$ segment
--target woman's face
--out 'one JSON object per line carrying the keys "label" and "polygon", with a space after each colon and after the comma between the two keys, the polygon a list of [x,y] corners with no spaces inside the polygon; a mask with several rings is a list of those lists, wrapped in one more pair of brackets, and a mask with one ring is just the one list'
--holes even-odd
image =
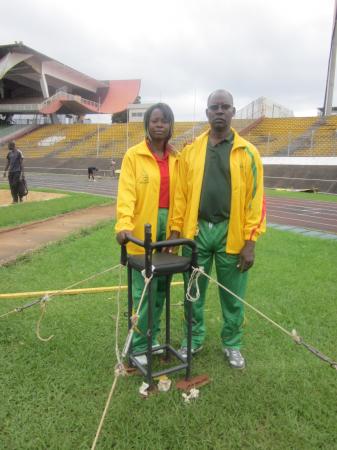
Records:
{"label": "woman's face", "polygon": [[163,112],[159,109],[155,108],[152,112],[150,116],[149,125],[149,131],[150,135],[153,140],[167,140],[169,136],[170,130],[170,123],[164,116]]}

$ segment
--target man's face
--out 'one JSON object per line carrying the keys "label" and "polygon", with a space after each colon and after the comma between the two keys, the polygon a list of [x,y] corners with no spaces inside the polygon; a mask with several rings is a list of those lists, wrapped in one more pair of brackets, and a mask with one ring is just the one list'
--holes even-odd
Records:
{"label": "man's face", "polygon": [[215,93],[210,97],[208,102],[208,106],[206,110],[206,114],[209,122],[212,129],[219,131],[225,130],[230,128],[232,118],[235,114],[235,110],[231,96],[225,93]]}

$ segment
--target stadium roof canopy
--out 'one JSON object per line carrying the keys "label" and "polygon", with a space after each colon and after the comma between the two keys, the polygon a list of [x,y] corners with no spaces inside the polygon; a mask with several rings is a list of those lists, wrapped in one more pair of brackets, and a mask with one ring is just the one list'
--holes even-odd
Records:
{"label": "stadium roof canopy", "polygon": [[33,49],[20,42],[9,45],[0,45],[0,113],[27,114],[75,114],[80,115],[88,113],[107,113],[111,114],[125,110],[128,104],[133,102],[139,94],[140,86],[140,80],[113,80],[107,81],[97,80]]}

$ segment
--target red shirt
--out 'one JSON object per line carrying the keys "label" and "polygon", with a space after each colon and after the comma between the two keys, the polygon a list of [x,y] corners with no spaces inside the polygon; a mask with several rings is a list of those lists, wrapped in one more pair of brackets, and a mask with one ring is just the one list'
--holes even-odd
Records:
{"label": "red shirt", "polygon": [[152,153],[159,167],[161,179],[160,186],[159,208],[169,208],[170,199],[169,192],[170,188],[169,169],[169,152],[167,147],[164,152],[163,158],[160,158],[154,151]]}

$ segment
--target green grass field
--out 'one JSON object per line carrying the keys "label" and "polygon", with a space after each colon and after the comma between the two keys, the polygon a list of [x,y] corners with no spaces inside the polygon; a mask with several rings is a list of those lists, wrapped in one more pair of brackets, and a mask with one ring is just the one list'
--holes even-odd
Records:
{"label": "green grass field", "polygon": [[[120,378],[96,449],[192,450],[199,449],[324,450],[336,449],[337,373],[247,308],[244,352],[248,367],[243,371],[235,371],[229,368],[222,354],[219,337],[221,322],[216,286],[210,286],[206,311],[208,334],[204,351],[193,359],[193,375],[208,373],[212,382],[200,389],[200,398],[190,405],[184,404],[181,394],[177,389],[142,400],[137,391],[143,379],[139,376]],[[108,294],[56,297],[48,303],[46,315],[39,330],[43,337],[54,336],[49,342],[41,342],[34,334],[40,311],[38,306],[0,320],[1,362],[0,447],[6,449],[87,449],[91,446],[112,382],[116,359],[114,350],[115,338],[116,294]],[[270,229],[258,243],[256,265],[251,271],[247,300],[290,331],[294,327],[303,338],[333,358],[337,359],[336,272],[337,246],[335,242]],[[62,288],[119,263],[119,250],[113,240],[113,223],[74,236],[21,259],[15,264],[0,268],[0,292],[25,291]],[[182,290],[172,287],[172,333],[174,346],[178,346],[182,335]],[[117,285],[118,273],[113,272],[86,283],[82,287]],[[122,316],[119,331],[121,348],[126,335],[126,292],[122,296]],[[20,305],[32,300],[0,300],[0,315]],[[174,381],[184,375],[171,376]]]}
{"label": "green grass field", "polygon": [[[10,205],[5,208],[1,208],[2,213],[0,216],[0,228],[16,226],[43,219],[52,217],[73,211],[89,207],[112,203],[111,197],[97,196],[89,194],[64,192],[59,190],[41,189],[32,189],[32,191],[41,192],[51,192],[68,194],[66,197],[51,199],[47,201],[31,202],[24,202],[21,204]],[[8,189],[8,185],[0,185],[0,189]]]}
{"label": "green grass field", "polygon": [[310,193],[291,191],[280,189],[274,189],[266,188],[265,191],[266,196],[283,197],[295,199],[306,200],[326,201],[331,202],[337,202],[337,194],[314,193]]}

